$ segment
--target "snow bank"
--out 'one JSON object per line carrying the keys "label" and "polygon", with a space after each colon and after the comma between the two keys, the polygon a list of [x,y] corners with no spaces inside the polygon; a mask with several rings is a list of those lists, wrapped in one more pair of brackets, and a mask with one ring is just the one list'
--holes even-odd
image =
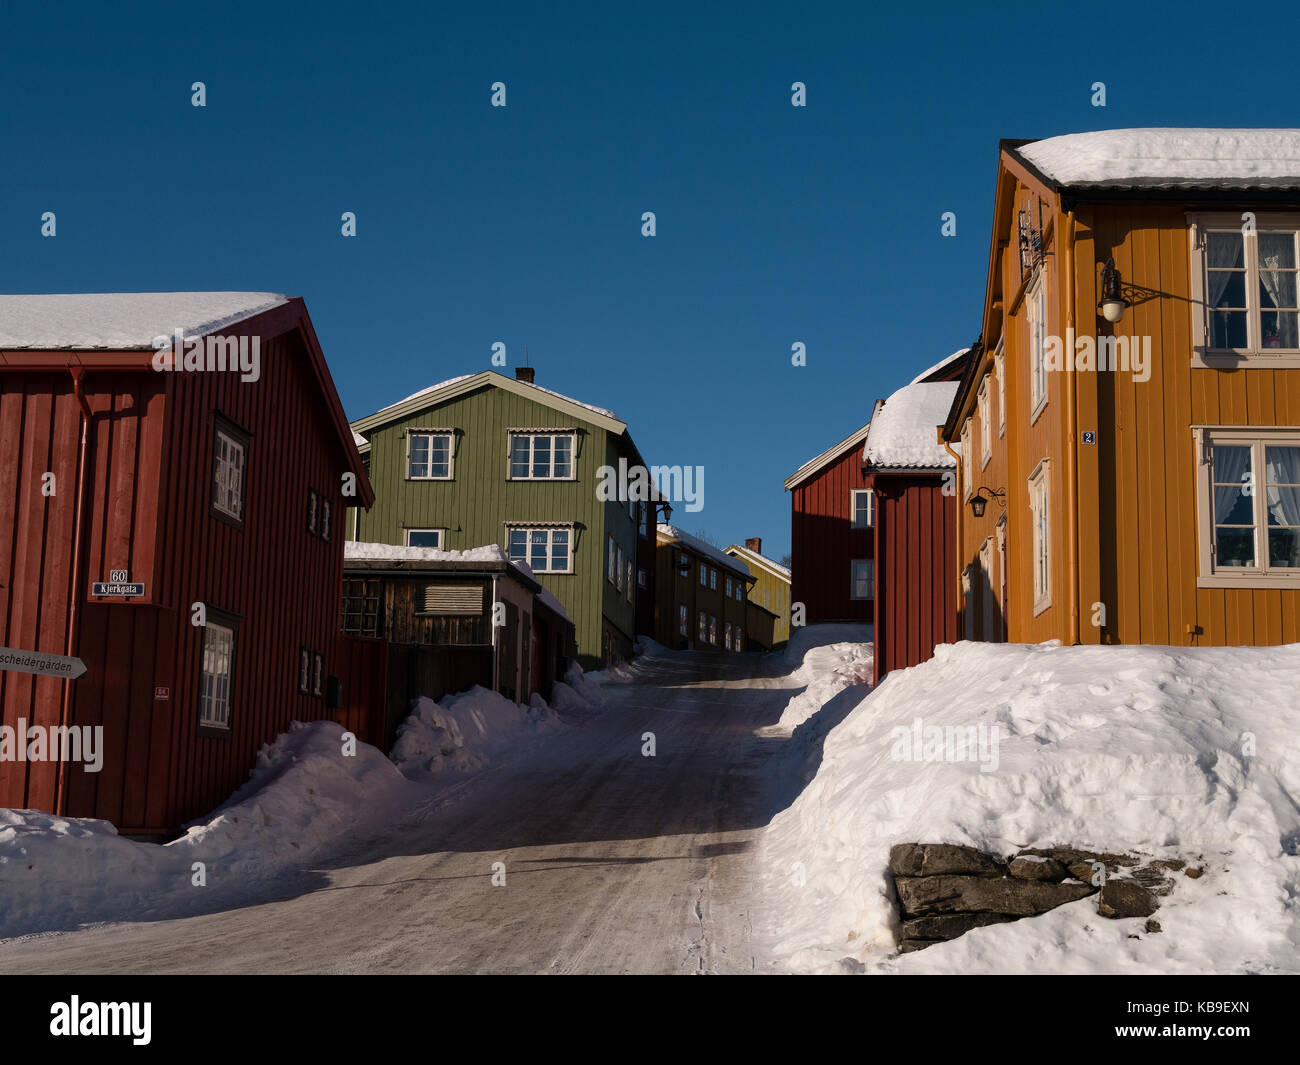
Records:
{"label": "snow bank", "polygon": [[937,427],[945,422],[953,399],[959,386],[958,382],[913,383],[893,393],[875,414],[863,453],[864,461],[878,467],[919,468],[955,468],[956,462],[937,439]]}
{"label": "snow bank", "polygon": [[1300,184],[1300,129],[1275,129],[1134,128],[1073,134],[1044,139],[1022,146],[1018,151],[1044,174],[1063,185],[1104,183],[1177,184],[1289,185]]}
{"label": "snow bank", "polygon": [[563,681],[558,681],[554,684],[550,702],[554,709],[563,713],[579,713],[603,710],[608,703],[599,683],[594,678],[601,675],[597,673],[586,675],[576,662],[571,662]]}
{"label": "snow bank", "polygon": [[873,671],[873,651],[870,625],[836,624],[819,624],[794,629],[787,648],[771,657],[786,669],[791,685],[805,685],[788,701],[778,724],[765,730],[766,734],[789,735],[846,688],[855,685],[870,685]]}
{"label": "snow bank", "polygon": [[164,292],[156,293],[108,293],[0,295],[0,349],[33,349],[37,350],[76,349],[124,350],[151,349],[156,336],[172,336],[178,328],[187,336],[201,336],[214,333],[286,302],[285,295],[262,292]]}
{"label": "snow bank", "polygon": [[[90,921],[147,919],[212,906],[231,893],[246,893],[250,884],[307,863],[339,842],[340,837],[381,832],[408,813],[419,793],[377,749],[357,742],[354,754],[346,755],[342,727],[334,722],[297,723],[260,752],[251,780],[208,818],[189,827],[186,835],[162,847],[120,838],[111,824],[102,820],[65,818],[37,811],[0,809],[0,938],[36,931],[73,928]],[[194,885],[194,862],[204,862],[205,886]]]}
{"label": "snow bank", "polygon": [[539,698],[533,705],[522,706],[497,693],[476,685],[467,692],[446,696],[439,703],[423,696],[415,700],[413,712],[400,727],[390,758],[407,777],[428,773],[462,773],[477,770],[518,751],[536,736],[554,731],[562,726],[556,713]]}
{"label": "snow bank", "polygon": [[[891,675],[826,736],[816,777],[766,831],[763,849],[772,949],[792,969],[928,972],[1267,972],[1300,970],[1300,810],[1292,797],[1300,793],[1300,645],[1275,648],[1058,647],[961,643],[938,647],[933,661]],[[1207,867],[1201,880],[1180,879],[1157,913],[1164,932],[1132,939],[1142,922],[1098,918],[1095,899],[1085,899],[1036,918],[981,929],[913,954],[895,956],[897,918],[886,868],[889,848],[899,842],[948,842],[1006,854],[1023,847],[1061,845],[1185,858]],[[904,741],[919,720],[924,726],[986,726],[992,740],[982,761],[908,760]]]}

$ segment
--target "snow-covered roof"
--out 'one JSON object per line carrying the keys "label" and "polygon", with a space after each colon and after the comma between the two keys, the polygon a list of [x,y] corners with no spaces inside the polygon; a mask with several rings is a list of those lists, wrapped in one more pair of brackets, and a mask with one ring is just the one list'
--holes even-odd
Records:
{"label": "snow-covered roof", "polygon": [[790,569],[771,559],[766,556],[739,545],[731,545],[726,549],[728,554],[735,553],[738,558],[749,559],[756,565],[762,566],[774,572],[787,581],[791,580],[792,575]]}
{"label": "snow-covered roof", "polygon": [[462,550],[444,549],[352,541],[344,543],[344,561],[382,560],[468,562],[503,562],[507,559],[504,550],[498,545],[489,545]]}
{"label": "snow-covered roof", "polygon": [[368,446],[368,442],[365,437],[353,431],[352,434],[355,444],[360,448]]}
{"label": "snow-covered roof", "polygon": [[936,427],[944,423],[959,385],[955,382],[912,383],[892,394],[876,412],[863,454],[863,460],[874,467],[918,469],[953,468],[957,464],[937,439]]}
{"label": "snow-covered roof", "polygon": [[1030,142],[1016,149],[1022,157],[1050,179],[1062,186],[1287,188],[1300,186],[1300,129],[1137,128],[1071,134]]}
{"label": "snow-covered roof", "polygon": [[671,525],[660,523],[658,527],[658,534],[660,538],[677,541],[723,566],[750,576],[750,570],[745,563],[704,541]]}
{"label": "snow-covered roof", "polygon": [[[538,594],[538,598],[553,611],[566,620],[572,620],[561,602],[549,589],[542,585]],[[510,564],[540,585],[541,583],[526,562],[515,560]]]}
{"label": "snow-covered roof", "polygon": [[172,336],[177,329],[190,336],[208,335],[287,302],[285,295],[263,292],[160,292],[152,293],[105,293],[0,295],[0,350],[97,350],[118,351],[154,348],[155,337]]}
{"label": "snow-covered roof", "polygon": [[922,382],[926,378],[944,369],[967,354],[971,350],[967,347],[957,351],[918,374],[910,383],[914,384]]}
{"label": "snow-covered roof", "polygon": [[[532,383],[520,381],[518,383],[546,394],[612,419],[617,419],[617,414],[610,410],[586,403]],[[381,414],[386,411],[420,397],[432,394],[476,375],[468,374],[457,376],[420,390],[376,413]]]}

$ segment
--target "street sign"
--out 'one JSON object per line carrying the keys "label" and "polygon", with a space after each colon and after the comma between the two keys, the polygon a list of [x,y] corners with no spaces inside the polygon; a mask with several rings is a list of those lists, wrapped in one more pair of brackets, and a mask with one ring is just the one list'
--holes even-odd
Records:
{"label": "street sign", "polygon": [[83,661],[78,658],[61,656],[55,654],[0,647],[0,669],[36,675],[54,676],[69,679],[76,679],[83,675],[87,668]]}
{"label": "street sign", "polygon": [[116,582],[93,582],[92,587],[92,595],[98,597],[122,597],[126,598],[143,596],[145,592],[145,584],[141,582],[136,583]]}

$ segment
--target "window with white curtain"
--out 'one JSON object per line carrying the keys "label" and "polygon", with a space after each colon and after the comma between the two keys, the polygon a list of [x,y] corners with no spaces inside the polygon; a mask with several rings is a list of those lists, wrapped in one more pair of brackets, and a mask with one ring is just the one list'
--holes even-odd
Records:
{"label": "window with white curtain", "polygon": [[1200,562],[1198,584],[1205,587],[1300,586],[1300,430],[1244,428],[1207,428],[1198,430],[1199,469],[1198,502]]}

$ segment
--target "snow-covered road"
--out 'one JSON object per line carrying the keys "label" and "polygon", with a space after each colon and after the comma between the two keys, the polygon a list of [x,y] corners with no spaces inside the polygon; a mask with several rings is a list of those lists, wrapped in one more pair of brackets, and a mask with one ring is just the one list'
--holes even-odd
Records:
{"label": "snow-covered road", "polygon": [[[494,767],[444,795],[424,821],[309,871],[239,908],[173,920],[109,925],[0,943],[0,973],[415,973],[655,973],[764,971],[770,965],[751,948],[752,844],[775,810],[791,800],[762,769],[784,740],[755,737],[755,730],[776,722],[791,693],[773,667],[756,656],[670,654],[643,662],[638,683],[608,685],[609,709],[559,733],[523,761]],[[655,733],[656,756],[643,756],[645,732]],[[505,886],[493,885],[494,863],[504,863]]]}

